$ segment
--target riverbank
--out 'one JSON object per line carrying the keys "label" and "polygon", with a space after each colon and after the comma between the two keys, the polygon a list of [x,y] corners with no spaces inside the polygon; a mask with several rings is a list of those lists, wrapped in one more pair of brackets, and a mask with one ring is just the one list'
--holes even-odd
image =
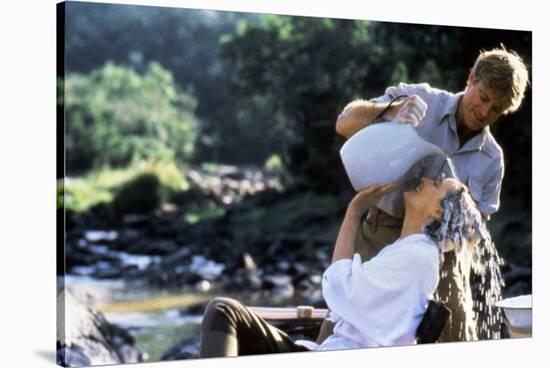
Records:
{"label": "riverbank", "polygon": [[[109,323],[120,327],[132,335],[145,361],[192,358],[197,356],[199,323],[207,300],[216,295],[232,296],[250,305],[283,306],[306,304],[318,307],[326,307],[321,295],[321,275],[329,264],[331,251],[346,204],[352,193],[329,194],[285,188],[280,178],[276,174],[258,169],[223,166],[203,167],[184,169],[183,174],[190,187],[173,197],[174,203],[162,201],[147,212],[136,212],[127,209],[145,207],[138,205],[97,204],[84,212],[65,211],[66,233],[63,265],[67,276],[65,284],[85,294],[87,279],[91,296],[84,298],[84,302],[102,312]],[[531,293],[531,271],[523,259],[507,258],[501,270],[506,283],[503,293],[506,297]],[[511,220],[496,217],[494,238],[498,249],[501,232],[528,242],[525,225],[517,226],[519,213],[515,212]],[[148,196],[154,196],[140,186],[124,186],[134,200],[153,203]],[[522,252],[517,247],[514,254]]]}

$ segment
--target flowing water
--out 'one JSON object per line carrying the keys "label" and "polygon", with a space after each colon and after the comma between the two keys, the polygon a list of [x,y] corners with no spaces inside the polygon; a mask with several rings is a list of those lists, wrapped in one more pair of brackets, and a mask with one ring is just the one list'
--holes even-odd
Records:
{"label": "flowing water", "polygon": [[[477,285],[477,290],[473,290],[474,294],[481,295],[481,300],[474,301],[474,313],[479,325],[477,329],[485,334],[482,338],[496,339],[500,338],[500,331],[503,320],[500,308],[496,307],[494,304],[502,298],[501,294],[504,283],[500,268],[503,264],[503,260],[499,255],[495,245],[487,229],[484,228],[481,235],[481,241],[475,248],[468,261],[471,265],[474,272],[481,280]],[[450,171],[452,177],[458,179],[455,166],[451,158],[446,156],[445,161]]]}
{"label": "flowing water", "polygon": [[211,299],[216,296],[223,296],[235,298],[248,305],[255,306],[287,306],[305,304],[303,298],[296,296],[290,298],[261,293],[203,293],[181,290],[160,290],[142,285],[131,285],[119,280],[97,280],[85,275],[81,276],[69,275],[64,278],[64,285],[75,293],[79,295],[81,300],[87,301],[88,305],[102,312],[108,321],[129,331],[136,338],[136,347],[146,354],[146,361],[159,361],[163,353],[173,345],[183,341],[188,341],[190,350],[196,350],[198,346],[202,316],[202,307]]}
{"label": "flowing water", "polygon": [[487,336],[479,336],[484,338],[497,339],[501,338],[501,327],[503,320],[501,309],[494,305],[496,302],[502,299],[502,289],[504,286],[504,281],[500,269],[504,262],[500,256],[488,232],[486,232],[483,237],[480,243],[476,248],[472,256],[472,269],[481,279],[477,291],[481,296],[481,300],[474,303],[474,311],[481,331],[485,332]]}
{"label": "flowing water", "polygon": [[[504,283],[500,267],[505,263],[499,255],[495,245],[484,225],[481,231],[481,240],[477,245],[471,248],[466,246],[456,253],[456,259],[462,278],[462,289],[468,292],[471,288],[471,293],[473,301],[474,320],[477,324],[477,339],[500,339],[503,322],[503,316],[500,308],[495,305],[496,302],[502,299],[502,290]],[[441,277],[442,280],[449,280],[448,275],[446,270],[442,270]],[[443,300],[447,304],[451,298],[447,295]],[[476,277],[472,278],[468,270],[472,270]],[[472,284],[471,281],[477,277],[479,281]],[[470,339],[466,336],[460,337]]]}
{"label": "flowing water", "polygon": [[[173,345],[184,340],[190,340],[192,345],[198,343],[203,308],[188,308],[197,305],[205,305],[213,296],[226,296],[235,298],[249,305],[283,306],[304,304],[302,300],[288,298],[275,300],[271,295],[247,293],[215,295],[211,293],[201,293],[189,291],[162,291],[142,285],[129,285],[120,280],[112,281],[97,280],[89,277],[96,268],[109,267],[108,263],[104,265],[100,263],[90,266],[76,267],[72,270],[80,276],[67,276],[64,283],[68,287],[93,297],[87,299],[93,301],[93,306],[103,312],[107,320],[128,330],[135,336],[137,348],[146,353],[146,361],[158,361],[164,352]],[[474,303],[474,312],[479,321],[478,330],[486,331],[487,335],[479,338],[499,339],[503,317],[499,308],[494,305],[501,297],[501,289],[504,284],[499,268],[503,263],[489,234],[486,230],[481,242],[465,262],[471,265],[473,270],[481,281],[475,285],[474,294],[481,295]],[[97,253],[105,253],[117,258],[125,265],[133,265],[142,270],[152,263],[159,263],[158,257],[132,255],[122,252],[111,251],[107,246],[97,245],[89,245],[90,249]],[[107,240],[113,238],[116,234],[89,231],[85,234],[88,241]],[[456,170],[450,157],[446,157],[444,164],[449,168],[451,176],[457,178]],[[208,268],[218,272],[218,264]],[[469,280],[463,280],[465,285],[469,285]],[[201,260],[195,260],[202,265]]]}
{"label": "flowing water", "polygon": [[[460,263],[459,268],[463,270],[472,269],[474,273],[480,281],[472,285],[472,295],[475,296],[473,307],[475,320],[477,321],[478,338],[487,339],[499,339],[501,336],[501,328],[503,321],[503,317],[500,308],[496,307],[495,303],[503,298],[501,295],[504,284],[500,269],[504,262],[499,255],[495,245],[487,229],[484,226],[481,232],[481,242],[474,248],[472,252],[464,251],[457,255],[457,261]],[[439,171],[438,179],[442,179],[446,177],[451,177],[459,180],[455,166],[450,156],[446,156]],[[463,272],[462,286],[464,290],[470,289],[470,283],[469,272]],[[444,278],[448,275],[442,274],[441,277]],[[447,166],[448,172],[444,171]]]}
{"label": "flowing water", "polygon": [[[142,271],[153,265],[159,264],[161,260],[160,256],[137,255],[111,249],[107,244],[118,238],[117,231],[86,230],[76,246],[102,257],[99,261],[86,265],[72,267],[69,274],[59,278],[58,285],[66,288],[86,305],[102,312],[109,322],[125,329],[135,337],[137,348],[146,354],[146,361],[158,361],[166,350],[183,341],[189,342],[189,351],[196,351],[199,337],[203,308],[209,300],[216,296],[233,297],[250,306],[282,306],[306,304],[303,298],[281,294],[251,293],[242,292],[217,294],[211,290],[210,282],[204,289],[194,288],[163,290],[147,285],[142,281],[125,282],[122,278],[99,279],[94,276],[113,267],[112,262],[116,262],[118,268],[132,267]],[[225,270],[225,265],[207,259],[200,255],[192,255],[190,265],[182,266],[207,279],[217,277]]]}
{"label": "flowing water", "polygon": [[199,294],[168,292],[161,293],[157,291],[144,289],[137,293],[127,293],[123,299],[120,294],[117,299],[103,305],[99,308],[109,322],[125,328],[135,336],[137,348],[146,353],[146,360],[151,361],[158,361],[166,350],[172,346],[184,340],[198,342],[202,317],[201,312],[185,312],[186,308],[193,305],[206,303],[212,296],[204,294]]}

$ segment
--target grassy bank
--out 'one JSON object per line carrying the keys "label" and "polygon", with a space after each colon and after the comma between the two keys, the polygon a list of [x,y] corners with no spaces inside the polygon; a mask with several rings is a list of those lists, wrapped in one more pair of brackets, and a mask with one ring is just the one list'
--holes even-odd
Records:
{"label": "grassy bank", "polygon": [[117,194],[123,186],[142,175],[151,174],[158,178],[160,186],[160,198],[165,201],[175,194],[187,191],[190,187],[189,183],[174,163],[140,162],[124,168],[119,168],[115,169],[106,167],[92,171],[82,176],[76,177],[69,177],[64,180],[59,180],[57,184],[57,204],[58,208],[64,207],[77,212],[84,212],[95,205],[103,203],[111,203]]}

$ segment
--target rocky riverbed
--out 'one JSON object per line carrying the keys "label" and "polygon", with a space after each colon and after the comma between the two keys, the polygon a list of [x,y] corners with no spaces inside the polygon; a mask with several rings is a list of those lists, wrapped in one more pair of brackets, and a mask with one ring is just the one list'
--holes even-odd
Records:
{"label": "rocky riverbed", "polygon": [[[122,343],[106,346],[121,362],[193,358],[197,356],[199,323],[206,301],[214,295],[234,295],[252,305],[280,306],[302,304],[325,307],[320,291],[321,275],[330,262],[330,254],[347,201],[351,194],[333,195],[299,191],[284,190],[279,177],[256,169],[221,166],[213,170],[189,169],[184,173],[193,184],[191,189],[181,195],[177,203],[165,203],[146,212],[121,212],[108,205],[99,205],[85,213],[66,212],[65,267],[67,288],[81,289],[83,279],[120,283],[117,290],[138,290],[132,296],[114,297],[112,287],[106,296],[96,292],[80,298],[80,304],[90,308],[85,319],[101,322],[103,336],[110,336],[106,331],[121,337],[103,339]],[[531,293],[531,268],[517,265],[507,261],[502,269],[505,282],[504,297]],[[82,340],[72,348],[60,342],[58,353],[70,365],[99,362],[91,349],[82,348]],[[139,341],[161,339],[165,347],[155,346],[155,352],[138,350]],[[160,306],[131,315],[132,308],[139,310],[140,300],[161,300]],[[171,338],[142,335],[155,328]],[[166,327],[174,323],[181,335]],[[65,313],[79,303],[66,304]],[[124,308],[120,307],[123,300],[132,302]],[[140,198],[149,194],[140,192]],[[157,292],[165,292],[160,298]]]}

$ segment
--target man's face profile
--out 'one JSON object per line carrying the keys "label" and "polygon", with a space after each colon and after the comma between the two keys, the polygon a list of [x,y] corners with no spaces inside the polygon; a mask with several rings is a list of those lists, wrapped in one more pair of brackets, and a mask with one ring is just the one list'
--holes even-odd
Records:
{"label": "man's face profile", "polygon": [[462,106],[460,120],[462,125],[472,131],[478,131],[489,125],[494,124],[502,114],[507,107],[500,95],[483,80],[477,80],[471,75],[468,81],[468,85],[465,93],[461,101]]}

